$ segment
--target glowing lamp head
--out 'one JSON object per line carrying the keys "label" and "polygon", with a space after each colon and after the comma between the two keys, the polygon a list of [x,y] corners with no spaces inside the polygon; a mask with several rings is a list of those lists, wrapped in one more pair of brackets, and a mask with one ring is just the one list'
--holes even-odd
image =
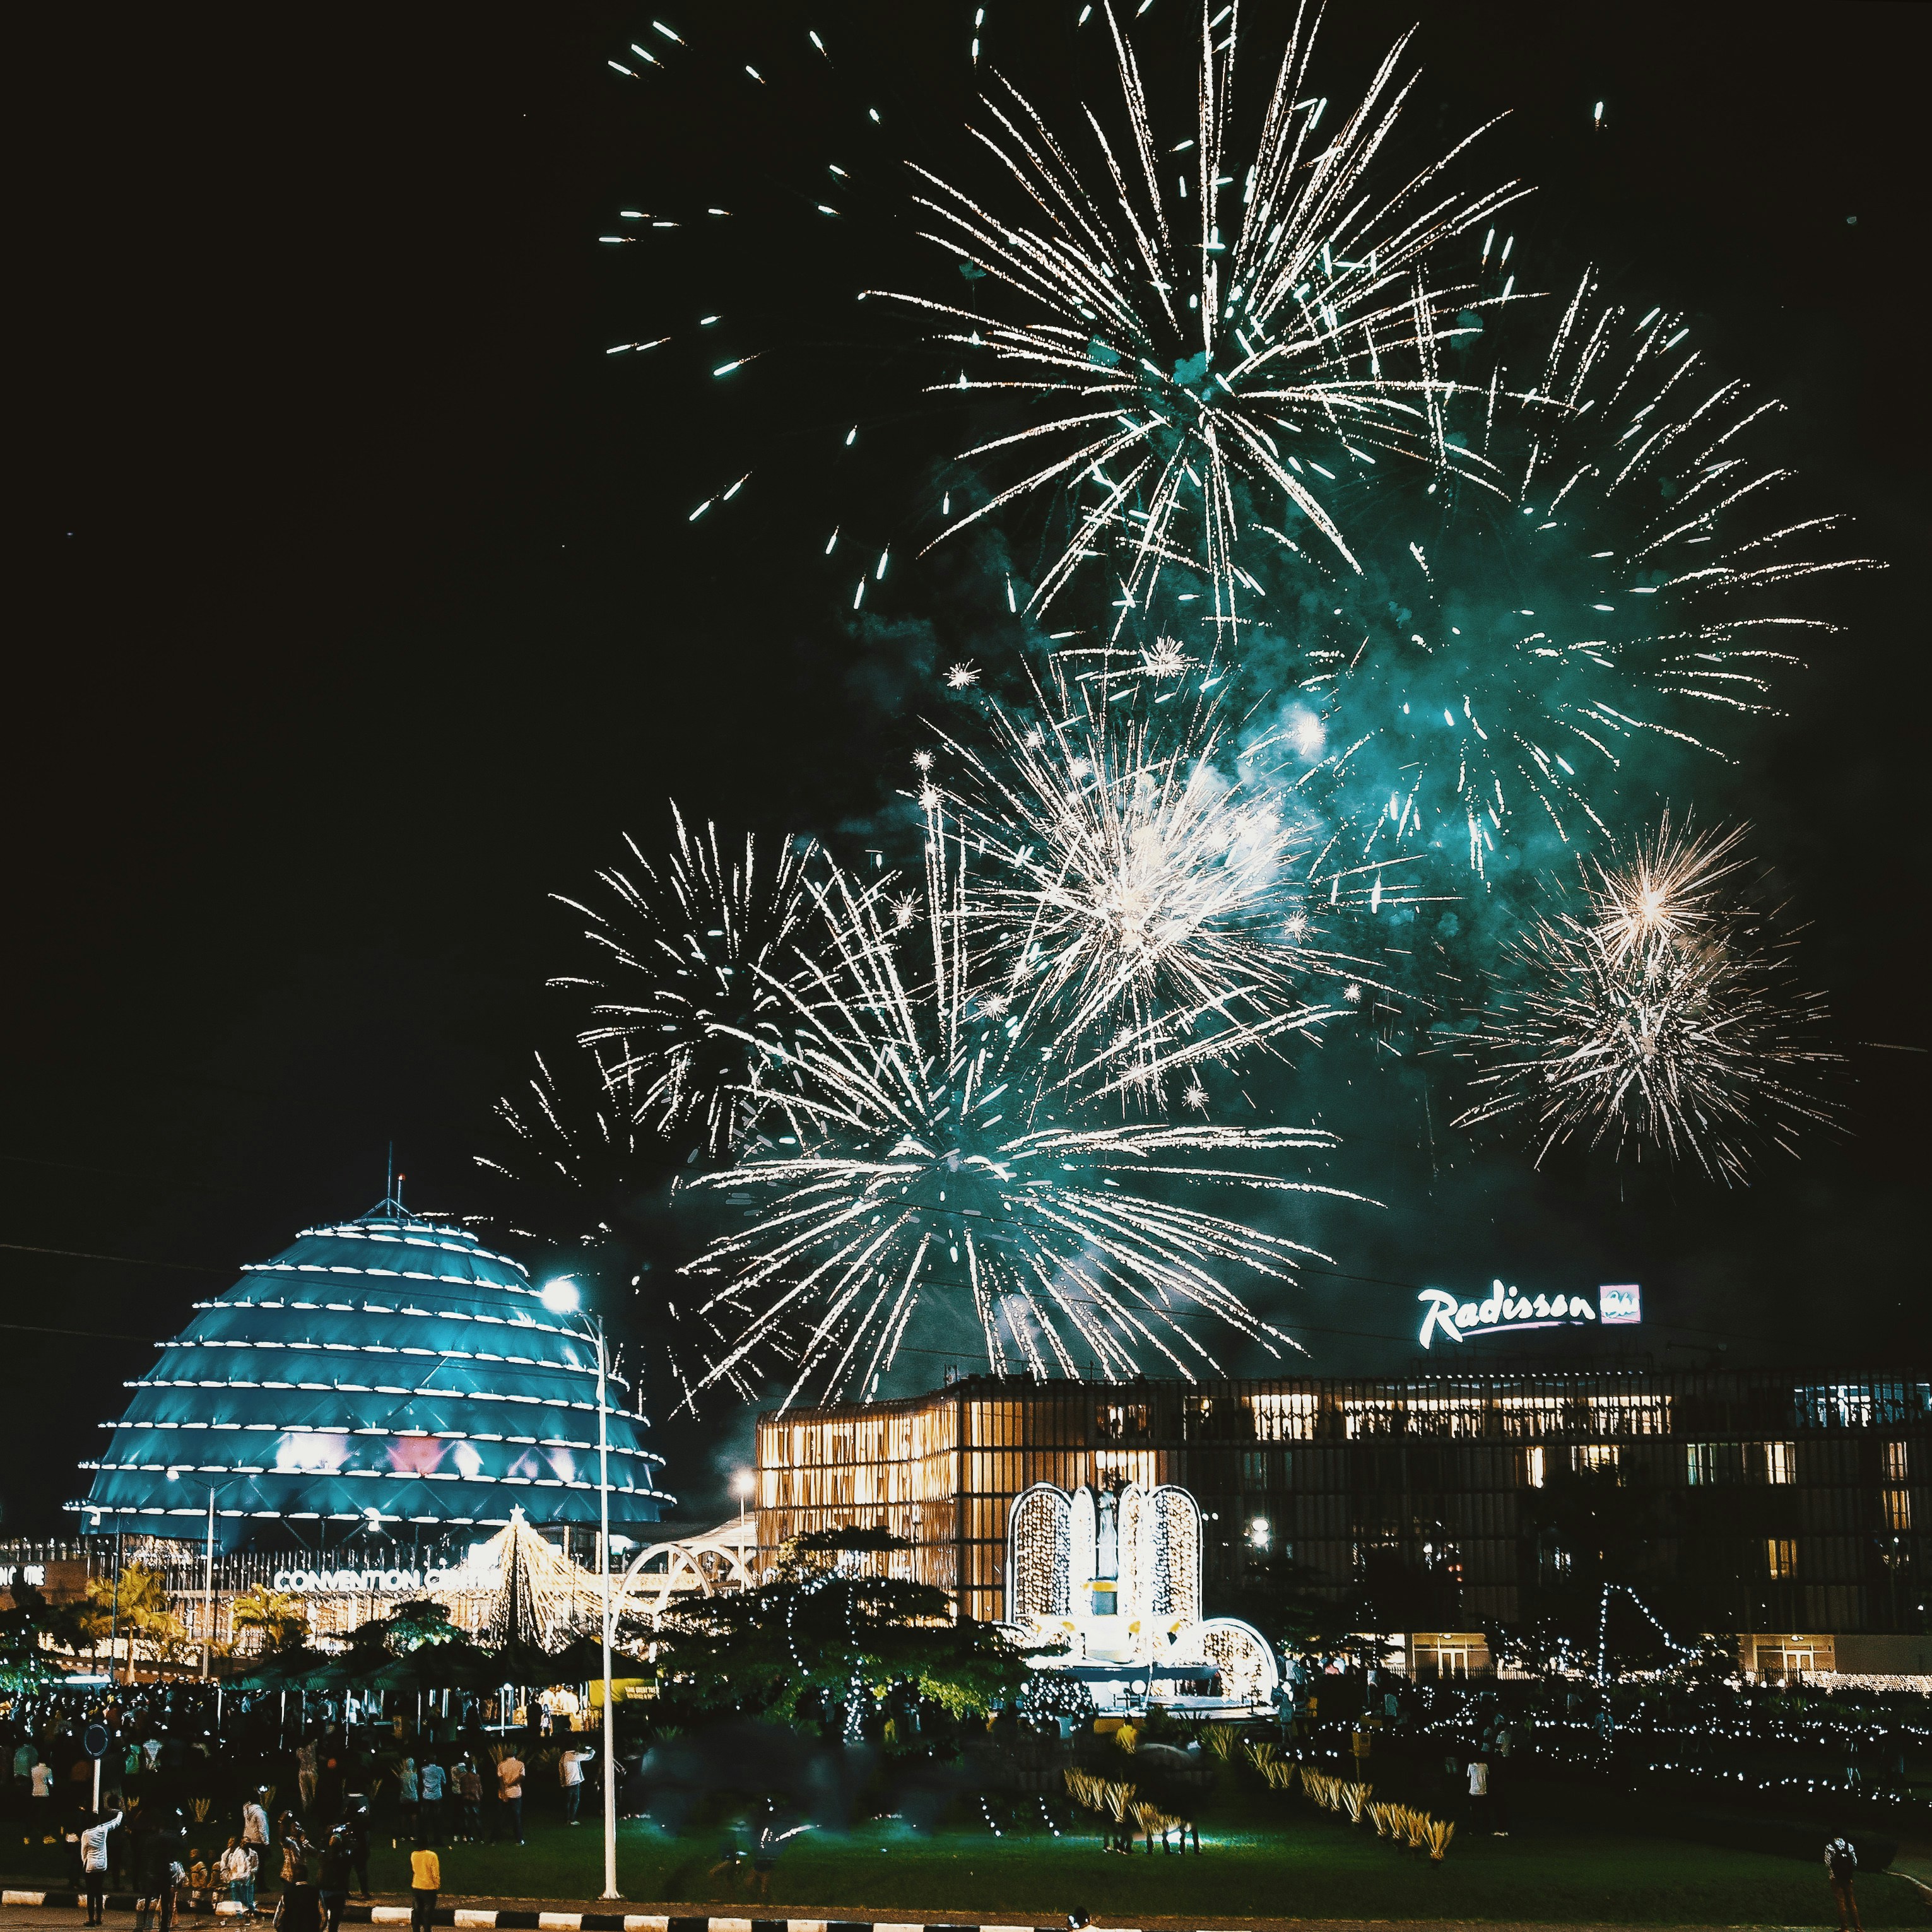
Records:
{"label": "glowing lamp head", "polygon": [[753,1492],[754,1480],[751,1471],[741,1469],[734,1473],[732,1480],[732,1490],[734,1495],[740,1498],[748,1498]]}
{"label": "glowing lamp head", "polygon": [[171,1467],[166,1470],[166,1480],[171,1483],[178,1482],[179,1473],[177,1468]]}
{"label": "glowing lamp head", "polygon": [[581,1306],[581,1294],[576,1282],[570,1276],[561,1276],[545,1283],[539,1291],[539,1300],[545,1309],[555,1314],[566,1314],[577,1312]]}

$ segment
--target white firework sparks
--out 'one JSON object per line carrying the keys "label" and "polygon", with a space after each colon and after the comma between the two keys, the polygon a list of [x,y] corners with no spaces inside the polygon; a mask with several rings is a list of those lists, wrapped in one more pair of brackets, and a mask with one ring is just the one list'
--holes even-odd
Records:
{"label": "white firework sparks", "polygon": [[604,869],[597,875],[616,903],[608,912],[561,898],[592,922],[585,934],[606,956],[600,975],[553,982],[590,988],[598,996],[582,1044],[608,1052],[612,1080],[631,1100],[636,1120],[667,1138],[694,1129],[705,1150],[714,1156],[726,1152],[756,1110],[754,1074],[762,1063],[740,1040],[778,1036],[783,1012],[766,978],[772,962],[789,953],[810,904],[802,887],[810,846],[786,839],[770,860],[761,859],[749,834],[740,854],[727,858],[712,825],[692,830],[674,805],[674,848],[655,863],[627,836],[635,870]]}
{"label": "white firework sparks", "polygon": [[1237,553],[1250,530],[1305,518],[1338,556],[1354,561],[1329,505],[1341,477],[1390,455],[1458,460],[1442,437],[1433,349],[1437,317],[1456,304],[1422,280],[1424,260],[1445,242],[1493,220],[1521,191],[1513,184],[1466,196],[1444,184],[1467,140],[1410,178],[1381,184],[1378,165],[1414,81],[1396,79],[1406,39],[1390,50],[1358,103],[1330,121],[1328,100],[1308,89],[1315,24],[1304,10],[1288,39],[1252,154],[1234,152],[1232,115],[1240,16],[1203,8],[1196,121],[1179,143],[1158,141],[1136,53],[1108,5],[1124,122],[1111,136],[1089,108],[1094,161],[1083,169],[1066,141],[1003,76],[983,100],[990,124],[971,130],[998,165],[994,187],[976,194],[917,166],[916,202],[974,292],[961,299],[878,290],[932,318],[937,342],[990,372],[948,377],[934,392],[988,393],[1023,411],[1022,424],[962,451],[964,462],[1020,458],[1022,473],[947,519],[946,535],[1043,492],[1071,492],[1075,526],[1034,589],[1031,608],[1043,610],[1090,556],[1112,560],[1121,622],[1150,603],[1164,570],[1210,583],[1213,623],[1235,626],[1238,593],[1262,590]]}
{"label": "white firework sparks", "polygon": [[[800,1340],[794,1389],[874,1394],[922,1310],[926,1324],[972,1310],[992,1373],[1127,1376],[1152,1361],[1188,1378],[1221,1372],[1196,1327],[1218,1324],[1275,1354],[1294,1343],[1246,1306],[1232,1280],[1293,1282],[1294,1264],[1312,1249],[1192,1202],[1190,1195],[1342,1193],[1273,1172],[1272,1158],[1328,1148],[1332,1138],[1313,1130],[1160,1123],[1095,1127],[1058,1117],[1040,1045],[1016,1015],[997,1010],[998,987],[971,954],[966,883],[956,832],[934,819],[920,938],[903,942],[883,891],[864,892],[837,874],[824,892],[832,943],[796,976],[770,981],[794,1015],[790,1046],[770,1053],[764,1126],[731,1166],[692,1184],[762,1201],[748,1228],[716,1240],[688,1271],[716,1280],[714,1306],[754,1304],[739,1346],[748,1353],[782,1324]],[[712,1373],[734,1372],[736,1358],[727,1354]]]}
{"label": "white firework sparks", "polygon": [[1654,310],[1640,318],[1600,300],[1586,274],[1535,356],[1540,365],[1527,392],[1511,392],[1504,368],[1456,388],[1444,417],[1468,442],[1470,460],[1453,478],[1384,496],[1389,537],[1366,574],[1335,571],[1299,650],[1304,672],[1281,736],[1286,762],[1319,762],[1309,788],[1339,821],[1339,863],[1414,866],[1433,853],[1486,877],[1505,841],[1543,840],[1556,853],[1602,838],[1617,789],[1645,790],[1648,758],[1723,754],[1708,739],[1712,724],[1770,709],[1770,680],[1802,639],[1834,627],[1792,608],[1788,592],[1800,580],[1862,565],[1818,554],[1838,520],[1786,509],[1792,473],[1755,453],[1754,430],[1781,406],[1712,371],[1681,316]]}
{"label": "white firework sparks", "polygon": [[988,704],[992,746],[984,753],[948,739],[958,769],[950,784],[981,874],[966,911],[1024,1029],[1042,1038],[1062,1066],[1061,1083],[1096,1096],[1124,1092],[1157,1102],[1166,1073],[1208,1061],[1226,1064],[1285,1034],[1309,1031],[1335,1011],[1303,998],[1300,985],[1333,963],[1308,946],[1306,866],[1313,841],[1288,800],[1222,772],[1223,718],[1205,704],[1173,720],[1088,696],[1052,705],[1035,690],[1049,721],[1045,728]]}
{"label": "white firework sparks", "polygon": [[1613,1144],[1617,1156],[1654,1150],[1672,1162],[1694,1160],[1708,1177],[1731,1184],[1748,1179],[1758,1148],[1767,1143],[1790,1154],[1802,1129],[1834,1124],[1834,1110],[1812,1091],[1812,1076],[1838,1058],[1816,1043],[1827,1016],[1821,997],[1797,991],[1790,941],[1740,880],[1744,863],[1733,855],[1747,829],[1702,835],[1673,830],[1667,814],[1627,861],[1598,865],[1580,908],[1540,920],[1517,951],[1527,984],[1489,1023],[1480,1045],[1492,1066],[1476,1082],[1490,1092],[1458,1124],[1500,1119],[1524,1121],[1538,1143],[1538,1160],[1574,1136]]}
{"label": "white firework sparks", "polygon": [[[534,1055],[534,1070],[523,1090],[499,1101],[494,1112],[508,1137],[496,1156],[476,1156],[477,1164],[508,1184],[508,1210],[501,1217],[511,1234],[549,1246],[573,1266],[589,1266],[613,1292],[627,1279],[654,1356],[661,1362],[680,1407],[694,1408],[698,1385],[720,1379],[742,1400],[754,1400],[767,1375],[781,1369],[790,1354],[782,1328],[767,1328],[761,1350],[733,1353],[752,1310],[717,1298],[700,1310],[698,1296],[673,1272],[656,1264],[663,1234],[656,1218],[662,1152],[616,1054],[571,1046],[560,1056]],[[731,1354],[730,1366],[712,1372]]]}

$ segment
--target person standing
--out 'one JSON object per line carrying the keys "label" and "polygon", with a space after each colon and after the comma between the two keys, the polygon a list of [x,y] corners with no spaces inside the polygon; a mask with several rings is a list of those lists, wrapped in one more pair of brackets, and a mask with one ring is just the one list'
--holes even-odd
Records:
{"label": "person standing", "polygon": [[425,1756],[419,1773],[420,1808],[418,1838],[428,1845],[439,1844],[442,1838],[446,1773],[437,1758],[433,1754]]}
{"label": "person standing", "polygon": [[260,1787],[255,1797],[244,1803],[242,1812],[242,1844],[255,1850],[258,1868],[260,1859],[265,1856],[270,1841],[270,1825],[263,1800],[268,1796],[267,1786]]}
{"label": "person standing", "polygon": [[281,1882],[285,1887],[309,1882],[308,1862],[310,1846],[293,1814],[284,1814],[280,1821],[282,1841]]}
{"label": "person standing", "polygon": [[595,1749],[583,1749],[573,1745],[566,1747],[559,1759],[559,1775],[563,1792],[567,1822],[574,1826],[580,1822],[579,1814],[584,1783],[583,1764],[596,1758]]}
{"label": "person standing", "polygon": [[244,1916],[252,1918],[254,1913],[253,1877],[254,1868],[249,1852],[242,1846],[237,1838],[231,1836],[218,1863],[217,1875],[225,1886],[229,1900],[239,1906]]}
{"label": "person standing", "polygon": [[302,1810],[305,1816],[313,1810],[316,1801],[319,1768],[318,1742],[313,1735],[304,1739],[295,1754],[297,1768],[298,1798]]}
{"label": "person standing", "polygon": [[1492,1816],[1492,1836],[1509,1836],[1508,1792],[1514,1777],[1511,1761],[1514,1748],[1514,1734],[1508,1723],[1499,1723],[1496,1732],[1494,1745],[1490,1760],[1490,1803]]}
{"label": "person standing", "polygon": [[110,1816],[92,1822],[81,1834],[81,1862],[87,1911],[86,1924],[92,1926],[102,1925],[109,1862],[107,1852],[108,1834],[122,1822],[122,1814],[117,1810]]}
{"label": "person standing", "polygon": [[277,1916],[277,1932],[321,1932],[321,1911],[317,1888],[305,1882],[287,1886],[283,1894]]}
{"label": "person standing", "polygon": [[784,1837],[779,1831],[777,1813],[767,1801],[767,1810],[760,1825],[755,1840],[752,1863],[755,1895],[762,1900],[769,1898],[772,1876]]}
{"label": "person standing", "polygon": [[431,1932],[440,1884],[440,1860],[436,1851],[426,1846],[416,1847],[411,1853],[412,1932]]}
{"label": "person standing", "polygon": [[187,1884],[188,1909],[196,1916],[198,1922],[214,1915],[214,1903],[211,1870],[199,1848],[190,1848],[188,1856]]}
{"label": "person standing", "polygon": [[414,1838],[418,1833],[420,1798],[420,1782],[416,1761],[413,1756],[405,1756],[400,1771],[398,1804],[402,1833],[406,1837]]}
{"label": "person standing", "polygon": [[353,1801],[344,1828],[346,1834],[350,1864],[354,1872],[360,1897],[365,1903],[371,1898],[368,1880],[370,1852],[369,1815],[366,1801],[358,1798]]}
{"label": "person standing", "polygon": [[158,1820],[136,1830],[135,1866],[137,1932],[148,1932],[158,1924],[160,1932],[170,1932],[173,1923],[176,1877],[174,1867],[179,1842],[178,1829],[172,1818],[164,1812]]}
{"label": "person standing", "polygon": [[1854,1888],[1858,1861],[1855,1847],[1848,1839],[1840,1835],[1830,1841],[1825,1848],[1824,1867],[1838,1912],[1840,1932],[1863,1932]]}
{"label": "person standing", "polygon": [[325,1917],[324,1932],[339,1932],[341,1916],[346,1906],[353,1869],[347,1827],[338,1826],[332,1833],[321,1856],[320,1868],[319,1903]]}
{"label": "person standing", "polygon": [[458,1809],[460,1837],[469,1843],[481,1842],[482,1787],[481,1778],[470,1756],[466,1752],[458,1765],[454,1776]]}
{"label": "person standing", "polygon": [[1467,1767],[1470,1830],[1490,1828],[1489,1784],[1489,1765],[1486,1757],[1479,1754],[1472,1756]]}
{"label": "person standing", "polygon": [[524,1843],[521,1813],[525,1765],[513,1752],[499,1761],[496,1768],[500,1821],[504,1835],[513,1834],[519,1844]]}

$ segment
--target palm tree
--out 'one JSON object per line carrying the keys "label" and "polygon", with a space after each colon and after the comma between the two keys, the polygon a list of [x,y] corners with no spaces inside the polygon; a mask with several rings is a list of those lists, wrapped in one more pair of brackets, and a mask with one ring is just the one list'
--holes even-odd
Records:
{"label": "palm tree", "polygon": [[300,1645],[307,1637],[309,1625],[307,1610],[298,1598],[258,1585],[235,1598],[231,1612],[232,1627],[235,1630],[255,1630],[262,1632],[266,1646],[273,1651],[290,1650]]}

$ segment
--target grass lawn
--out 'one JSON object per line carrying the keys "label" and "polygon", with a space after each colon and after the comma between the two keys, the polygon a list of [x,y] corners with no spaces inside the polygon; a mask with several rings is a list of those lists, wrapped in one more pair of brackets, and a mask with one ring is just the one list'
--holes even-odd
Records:
{"label": "grass lawn", "polygon": [[[1105,1855],[1096,1837],[951,1827],[922,1835],[892,1820],[868,1823],[842,1835],[808,1831],[785,1845],[765,1904],[754,1901],[748,1871],[733,1886],[709,1877],[722,1833],[712,1828],[674,1838],[648,1823],[628,1822],[620,1830],[620,1887],[632,1900],[704,1905],[746,1916],[892,1912],[916,1920],[923,1910],[979,1912],[994,1921],[1052,1924],[1079,1905],[1106,1922],[1134,1924],[1140,1916],[1470,1919],[1795,1926],[1833,1923],[1836,1914],[1808,1836],[1800,1859],[1594,1829],[1550,1816],[1520,1817],[1510,1838],[1459,1837],[1440,1866],[1293,1801],[1264,1803],[1245,1817],[1232,1816],[1203,1830],[1204,1856]],[[442,1857],[445,1892],[484,1896],[593,1898],[602,1887],[602,1830],[590,1820],[578,1828],[533,1823],[526,1846],[454,1846]],[[1932,1919],[1918,1893],[1900,1880],[1874,1873],[1858,1888],[1868,1925],[1924,1925]],[[406,1852],[382,1841],[372,1861],[372,1884],[398,1891],[408,1885]]]}
{"label": "grass lawn", "polygon": [[[1519,1793],[1511,1837],[1458,1836],[1440,1866],[1292,1798],[1245,1792],[1223,1798],[1203,1828],[1204,1856],[1107,1856],[1091,1830],[1054,1838],[1042,1824],[997,1837],[976,1820],[922,1834],[893,1820],[868,1822],[844,1834],[808,1831],[785,1844],[766,1903],[754,1900],[748,1868],[734,1886],[708,1877],[723,1833],[716,1825],[675,1837],[644,1821],[620,1827],[619,1884],[632,1901],[690,1905],[737,1916],[898,1916],[915,1921],[928,1910],[977,1913],[994,1922],[1056,1923],[1077,1905],[1106,1923],[1133,1924],[1145,1916],[1527,1921],[1780,1926],[1829,1925],[1836,1916],[1816,1857],[1825,1834],[1794,1828],[1790,1858],[1592,1827],[1588,1796],[1564,1787]],[[602,1828],[593,1817],[571,1829],[542,1813],[529,1820],[527,1845],[452,1845],[441,1852],[445,1900],[459,1896],[591,1900],[602,1889]],[[1870,1926],[1925,1925],[1932,1918],[1919,1894],[1901,1880],[1870,1873],[1858,1884],[1864,1921]],[[58,1884],[62,1866],[54,1847],[21,1847],[16,1835],[0,1858],[8,1874]],[[378,1892],[404,1893],[410,1883],[407,1850],[377,1840],[370,1876]]]}

